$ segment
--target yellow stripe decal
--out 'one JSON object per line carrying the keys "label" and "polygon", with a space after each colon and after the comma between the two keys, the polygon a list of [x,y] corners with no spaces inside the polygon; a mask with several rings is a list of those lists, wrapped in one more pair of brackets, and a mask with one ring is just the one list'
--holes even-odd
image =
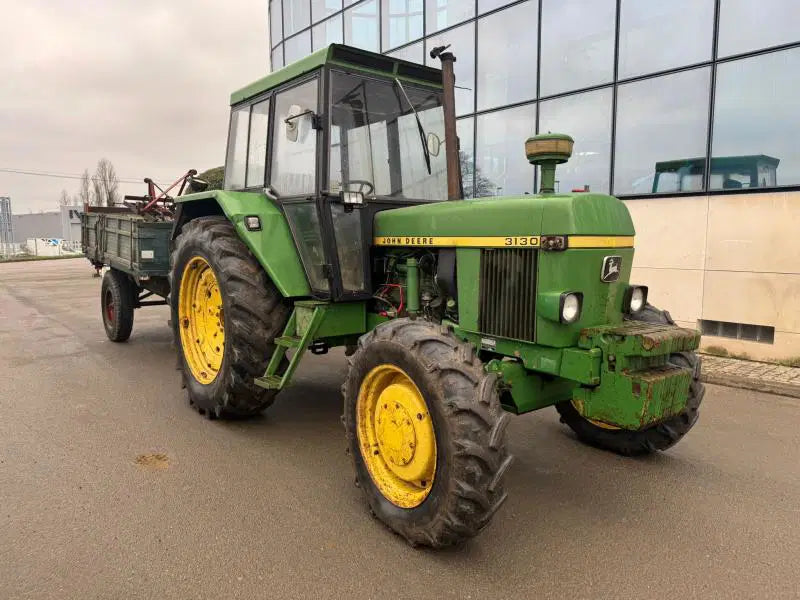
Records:
{"label": "yellow stripe decal", "polygon": [[634,236],[594,236],[572,235],[568,237],[568,248],[626,248],[634,246]]}
{"label": "yellow stripe decal", "polygon": [[374,246],[421,246],[444,247],[477,247],[482,248],[497,247],[539,247],[539,236],[521,236],[501,237],[479,236],[473,237],[451,236],[380,236],[374,238]]}
{"label": "yellow stripe decal", "polygon": [[[374,246],[392,246],[407,247],[407,246],[496,248],[523,248],[527,247],[538,248],[540,244],[540,236],[511,236],[507,237],[493,236],[376,236],[373,241]],[[567,248],[616,248],[633,247],[634,236],[591,236],[573,235],[568,237]]]}

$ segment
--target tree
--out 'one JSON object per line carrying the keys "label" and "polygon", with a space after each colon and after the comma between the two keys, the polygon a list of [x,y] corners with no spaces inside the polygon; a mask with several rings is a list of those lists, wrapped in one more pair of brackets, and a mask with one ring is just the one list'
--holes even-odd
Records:
{"label": "tree", "polygon": [[72,202],[68,193],[66,189],[62,189],[61,192],[60,197],[58,202],[59,206],[71,206]]}
{"label": "tree", "polygon": [[102,158],[98,162],[94,177],[92,179],[92,184],[96,205],[103,206],[113,206],[119,202],[118,180],[113,165],[107,158]]}
{"label": "tree", "polygon": [[77,196],[77,202],[81,207],[85,205],[96,205],[96,200],[93,196],[91,186],[91,181],[88,169],[85,169],[80,180],[79,189]]}
{"label": "tree", "polygon": [[464,192],[464,196],[467,198],[477,197],[478,198],[495,195],[496,186],[491,180],[481,174],[479,169],[473,165],[472,156],[459,149],[459,158],[461,170]]}

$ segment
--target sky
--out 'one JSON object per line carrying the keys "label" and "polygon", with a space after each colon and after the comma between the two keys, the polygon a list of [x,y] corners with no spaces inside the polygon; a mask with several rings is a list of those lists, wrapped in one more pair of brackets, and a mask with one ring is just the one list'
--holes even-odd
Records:
{"label": "sky", "polygon": [[[10,196],[14,215],[56,209],[62,188],[72,195],[78,191],[79,180],[10,174],[1,170],[11,169],[80,175],[86,167],[93,172],[99,158],[111,160],[119,178],[139,181],[148,176],[160,183],[170,183],[191,167],[200,171],[224,164],[230,93],[268,73],[267,0],[82,0],[0,0],[0,151],[0,196]],[[120,185],[122,194],[143,194],[146,186],[141,182]]]}

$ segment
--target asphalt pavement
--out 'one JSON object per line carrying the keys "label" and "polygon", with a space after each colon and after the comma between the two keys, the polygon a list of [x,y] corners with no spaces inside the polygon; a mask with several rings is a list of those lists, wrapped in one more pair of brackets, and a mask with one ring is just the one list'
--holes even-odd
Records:
{"label": "asphalt pavement", "polygon": [[698,426],[669,452],[641,459],[626,459],[579,444],[550,409],[512,419],[507,438],[517,460],[506,477],[509,499],[483,534],[459,548],[440,551],[413,549],[369,516],[345,451],[339,388],[347,366],[341,351],[306,359],[293,384],[264,416],[245,422],[208,421],[191,409],[179,384],[166,307],[138,309],[130,342],[116,345],[105,338],[99,312],[99,283],[85,259],[0,264],[0,598],[159,598],[476,598],[795,598],[800,586],[800,400],[709,385]]}

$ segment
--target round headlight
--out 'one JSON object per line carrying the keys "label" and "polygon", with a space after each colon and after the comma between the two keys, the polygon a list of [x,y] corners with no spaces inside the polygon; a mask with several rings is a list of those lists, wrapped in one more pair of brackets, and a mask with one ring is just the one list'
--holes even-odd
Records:
{"label": "round headlight", "polygon": [[640,311],[644,307],[646,300],[646,296],[645,289],[641,287],[636,287],[631,290],[630,305],[630,312],[634,313]]}
{"label": "round headlight", "polygon": [[577,320],[580,314],[581,304],[580,298],[577,294],[569,293],[564,296],[563,299],[561,314],[561,320],[565,323],[572,323]]}

